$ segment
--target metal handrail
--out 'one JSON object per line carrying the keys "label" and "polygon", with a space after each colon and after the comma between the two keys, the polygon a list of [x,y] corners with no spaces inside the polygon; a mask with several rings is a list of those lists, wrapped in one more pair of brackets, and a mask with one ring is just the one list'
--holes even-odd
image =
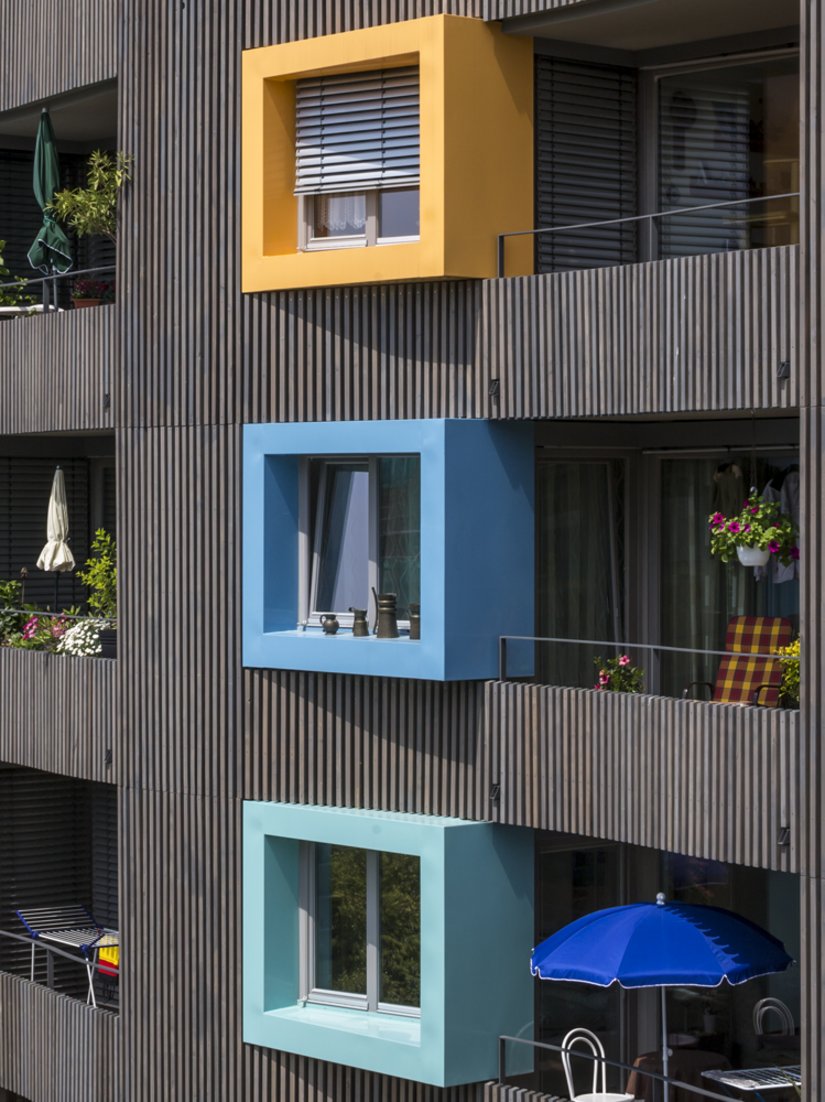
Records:
{"label": "metal handrail", "polygon": [[624,641],[581,639],[562,637],[545,637],[522,635],[501,635],[499,639],[499,680],[507,680],[506,646],[508,641],[518,641],[534,643],[556,643],[598,647],[608,647],[623,651],[638,650],[684,654],[706,655],[718,657],[730,657],[737,654],[747,658],[756,658],[782,661],[782,656],[775,653],[741,652],[682,647],[660,644],[646,644]]}
{"label": "metal handrail", "polygon": [[79,620],[94,619],[105,624],[117,623],[117,617],[110,617],[100,616],[89,613],[83,613],[73,614],[57,611],[34,609],[23,609],[9,608],[5,607],[0,607],[0,615],[6,613],[18,615],[26,615],[30,617],[55,617],[70,620]]}
{"label": "metal handrail", "polygon": [[[674,1088],[687,1091],[702,1097],[712,1099],[718,1102],[730,1102],[730,1095],[725,1095],[675,1079],[658,1072],[644,1069],[619,1061],[608,1059],[582,1049],[575,1052],[576,1058],[583,1058],[593,1061],[602,1062],[606,1065],[626,1071],[643,1075]],[[503,1035],[499,1036],[499,1050],[498,1085],[506,1085],[506,1043],[513,1043],[563,1054],[570,1051],[562,1046],[530,1040],[525,1038]]]}
{"label": "metal handrail", "polygon": [[652,223],[656,219],[661,219],[682,214],[691,214],[702,211],[800,197],[800,192],[796,191],[736,200],[723,201],[695,206],[683,207],[631,216],[583,223],[565,224],[519,231],[508,231],[497,235],[497,277],[504,277],[506,239],[514,237],[530,236],[534,237],[546,234],[567,231],[571,231],[645,221]]}
{"label": "metal handrail", "polygon": [[26,286],[49,283],[59,279],[71,278],[111,271],[116,271],[116,264],[76,270],[72,269],[62,273],[56,273],[41,277],[21,278],[10,282],[0,283],[0,290],[5,289],[20,288]]}

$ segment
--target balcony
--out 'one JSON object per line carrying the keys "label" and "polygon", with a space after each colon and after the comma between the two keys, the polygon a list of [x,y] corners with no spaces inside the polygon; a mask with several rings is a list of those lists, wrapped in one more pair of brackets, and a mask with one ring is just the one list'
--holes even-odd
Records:
{"label": "balcony", "polygon": [[110,1100],[118,1074],[119,1049],[118,980],[97,972],[94,981],[96,1006],[88,1005],[89,977],[83,955],[44,938],[33,943],[15,911],[83,905],[101,925],[118,929],[118,835],[117,790],[113,785],[93,784],[57,774],[0,763],[0,1010],[6,1042],[0,1049],[0,1086],[34,1102]]}
{"label": "balcony", "polygon": [[[116,260],[114,244],[102,235],[77,237],[69,230],[70,273],[60,278],[43,278],[44,272],[32,268],[26,256],[42,224],[42,213],[34,195],[32,182],[34,145],[42,104],[37,103],[0,114],[0,291],[0,363],[3,367],[0,393],[0,433],[86,430],[110,426],[117,353],[116,311],[111,306],[90,310],[75,310],[75,292],[82,292],[81,279],[94,280],[106,302],[114,299]],[[79,90],[50,100],[49,108],[60,161],[62,187],[85,185],[89,152],[96,148],[113,149],[117,140],[117,87],[112,83]]]}
{"label": "balcony", "polygon": [[493,783],[500,786],[500,797],[491,807],[495,822],[573,833],[779,871],[798,871],[798,802],[799,712],[531,684],[492,682],[486,686],[485,720]]}

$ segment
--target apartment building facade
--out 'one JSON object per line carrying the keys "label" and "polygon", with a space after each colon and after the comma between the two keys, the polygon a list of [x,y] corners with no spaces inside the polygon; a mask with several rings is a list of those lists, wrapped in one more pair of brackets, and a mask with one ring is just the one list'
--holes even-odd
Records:
{"label": "apartment building facade", "polygon": [[[117,530],[119,565],[117,658],[67,657],[0,646],[0,930],[21,936],[18,908],[83,903],[121,934],[120,976],[108,1000],[89,1006],[83,972],[0,937],[0,1100],[32,1102],[235,1099],[323,1102],[544,1099],[565,1093],[556,1058],[503,1037],[556,1044],[573,1025],[594,1029],[618,1063],[657,1047],[657,1001],[651,997],[540,983],[529,975],[530,948],[569,920],[598,907],[666,895],[731,907],[781,936],[798,964],[740,989],[670,995],[673,1027],[735,1067],[765,1061],[751,1023],[757,998],[782,998],[798,1026],[783,1056],[801,1066],[806,1098],[818,1099],[825,1076],[822,1046],[822,649],[823,412],[821,251],[823,13],[821,0],[398,0],[222,3],[217,0],[11,0],[0,12],[0,234],[13,275],[26,275],[25,250],[40,221],[28,194],[36,120],[49,108],[67,182],[77,181],[92,148],[122,149],[134,159],[114,249],[80,239],[75,267],[115,268],[115,302],[49,313],[0,319],[0,581],[35,561],[54,464],[65,469],[78,559],[99,526]],[[722,703],[707,698],[733,616],[777,617],[802,639],[799,707]],[[771,492],[799,517],[800,567],[763,575],[710,557],[706,515],[750,488]],[[643,694],[600,692],[594,660],[625,652],[646,671]],[[398,635],[373,634],[379,592],[397,594]],[[52,589],[31,570],[30,599],[49,604]],[[81,603],[83,588],[68,579],[60,603]]]}

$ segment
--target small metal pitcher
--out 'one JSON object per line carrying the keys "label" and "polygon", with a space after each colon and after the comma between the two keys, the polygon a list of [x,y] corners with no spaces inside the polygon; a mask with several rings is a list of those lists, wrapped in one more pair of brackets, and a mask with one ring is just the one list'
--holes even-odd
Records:
{"label": "small metal pitcher", "polygon": [[367,610],[350,607],[349,610],[353,615],[353,620],[352,633],[354,637],[369,637],[369,630],[367,620]]}
{"label": "small metal pitcher", "polygon": [[337,618],[334,614],[325,614],[320,616],[320,620],[324,634],[333,635],[337,633],[339,626],[339,622]]}
{"label": "small metal pitcher", "polygon": [[392,593],[379,594],[373,589],[377,611],[375,631],[378,638],[388,639],[399,637],[396,603],[396,594]]}
{"label": "small metal pitcher", "polygon": [[411,602],[409,605],[409,640],[418,640],[421,638],[420,631],[421,620],[420,615],[420,604]]}

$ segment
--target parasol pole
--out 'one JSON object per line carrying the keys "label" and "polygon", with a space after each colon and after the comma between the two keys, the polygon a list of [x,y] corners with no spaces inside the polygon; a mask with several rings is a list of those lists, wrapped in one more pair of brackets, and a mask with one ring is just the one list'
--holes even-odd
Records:
{"label": "parasol pole", "polygon": [[662,986],[660,990],[661,994],[662,1047],[662,1060],[663,1074],[665,1078],[663,1085],[663,1096],[664,1102],[668,1102],[669,1090],[669,1084],[667,1080],[669,1067],[668,1033],[667,1026],[666,987]]}

